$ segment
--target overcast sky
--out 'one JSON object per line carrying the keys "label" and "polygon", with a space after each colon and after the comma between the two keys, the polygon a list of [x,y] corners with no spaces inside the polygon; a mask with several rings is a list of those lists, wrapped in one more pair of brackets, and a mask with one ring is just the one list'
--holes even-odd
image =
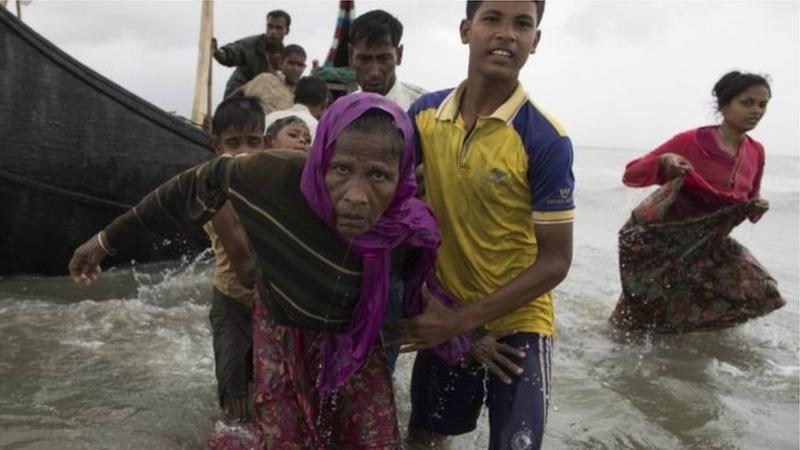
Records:
{"label": "overcast sky", "polygon": [[[764,143],[769,154],[800,155],[800,70],[800,3],[796,1],[653,1],[550,0],[541,27],[543,35],[539,48],[520,76],[531,97],[561,120],[578,146],[598,146],[650,150],[679,131],[716,121],[710,91],[716,80],[728,70],[737,69],[770,74],[774,96],[766,116],[752,135]],[[190,116],[196,66],[201,1],[103,1],[35,0],[22,11],[25,22],[75,58],[124,87],[164,109]],[[381,8],[397,16],[404,25],[404,57],[400,78],[432,90],[453,86],[466,76],[467,48],[460,43],[457,27],[464,14],[464,1],[357,1],[356,13]],[[267,10],[285,8],[294,19],[286,42],[305,46],[310,58],[324,59],[332,39],[338,5],[336,1],[215,1],[215,34],[221,44],[263,32]],[[220,101],[230,69],[216,65],[214,71],[214,104]]]}

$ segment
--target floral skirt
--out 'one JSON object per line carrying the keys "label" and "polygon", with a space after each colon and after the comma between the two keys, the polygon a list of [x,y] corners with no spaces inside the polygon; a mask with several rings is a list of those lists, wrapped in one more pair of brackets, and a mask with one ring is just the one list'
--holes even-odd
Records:
{"label": "floral skirt", "polygon": [[362,368],[330,398],[321,399],[315,386],[319,367],[319,355],[320,333],[293,327],[277,325],[270,319],[261,302],[256,302],[253,317],[254,363],[256,424],[219,427],[210,439],[210,447],[221,449],[395,449],[400,448],[400,438],[390,375],[384,350],[377,342]]}
{"label": "floral skirt", "polygon": [[642,202],[619,232],[619,259],[622,293],[609,321],[618,328],[663,333],[674,333],[723,329],[769,313],[785,304],[778,291],[776,282],[759,263],[749,251],[729,236],[730,231],[745,219],[751,207],[750,203],[734,205],[707,215],[680,220],[670,220],[670,207],[681,186],[682,179],[678,179],[664,185]]}

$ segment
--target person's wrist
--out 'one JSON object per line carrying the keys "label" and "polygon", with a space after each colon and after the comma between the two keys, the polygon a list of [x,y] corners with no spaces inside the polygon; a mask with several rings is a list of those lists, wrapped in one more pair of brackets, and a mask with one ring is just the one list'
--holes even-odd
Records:
{"label": "person's wrist", "polygon": [[668,162],[669,156],[669,154],[664,154],[659,157],[658,164],[658,169],[659,173],[664,173]]}
{"label": "person's wrist", "polygon": [[105,231],[100,231],[96,236],[98,245],[104,256],[113,256],[116,254],[116,250],[108,244],[107,236],[105,235]]}
{"label": "person's wrist", "polygon": [[480,323],[476,323],[471,310],[467,305],[457,310],[457,312],[453,317],[454,322],[459,331],[458,335],[470,335],[477,330],[483,329],[482,324]]}
{"label": "person's wrist", "polygon": [[488,334],[488,330],[485,327],[481,326],[474,329],[469,332],[468,337],[471,343],[476,343],[482,339]]}

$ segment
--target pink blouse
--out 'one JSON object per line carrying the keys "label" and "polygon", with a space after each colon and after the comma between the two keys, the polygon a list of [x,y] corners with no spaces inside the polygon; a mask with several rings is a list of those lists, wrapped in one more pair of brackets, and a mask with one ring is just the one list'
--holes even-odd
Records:
{"label": "pink blouse", "polygon": [[[763,145],[746,135],[741,143],[735,158],[720,148],[717,126],[707,126],[680,133],[656,149],[644,156],[628,163],[623,178],[623,183],[632,187],[642,187],[664,183],[663,175],[659,171],[659,157],[666,153],[674,153],[683,156],[691,162],[693,169],[687,173],[685,182],[675,203],[674,211],[679,219],[706,214],[735,203],[743,203],[758,197],[765,159]],[[760,214],[750,214],[749,219],[754,223],[760,218]]]}

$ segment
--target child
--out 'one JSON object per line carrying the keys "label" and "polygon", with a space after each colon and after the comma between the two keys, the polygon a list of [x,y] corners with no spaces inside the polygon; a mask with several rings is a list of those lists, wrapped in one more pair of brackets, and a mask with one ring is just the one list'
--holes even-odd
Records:
{"label": "child", "polygon": [[305,122],[297,116],[290,116],[281,118],[267,125],[266,138],[266,148],[289,149],[293,149],[308,152],[312,139],[309,128]]}
{"label": "child", "polygon": [[[219,401],[226,421],[243,422],[252,418],[249,390],[253,375],[251,322],[255,280],[254,259],[250,244],[232,207],[227,202],[212,220],[205,224],[204,228],[211,241],[216,260],[213,282],[213,293],[210,320],[212,325],[216,375]],[[263,111],[257,99],[249,97],[231,97],[217,106],[212,123],[212,145],[217,154],[229,154],[233,156],[263,150],[265,145]]]}

